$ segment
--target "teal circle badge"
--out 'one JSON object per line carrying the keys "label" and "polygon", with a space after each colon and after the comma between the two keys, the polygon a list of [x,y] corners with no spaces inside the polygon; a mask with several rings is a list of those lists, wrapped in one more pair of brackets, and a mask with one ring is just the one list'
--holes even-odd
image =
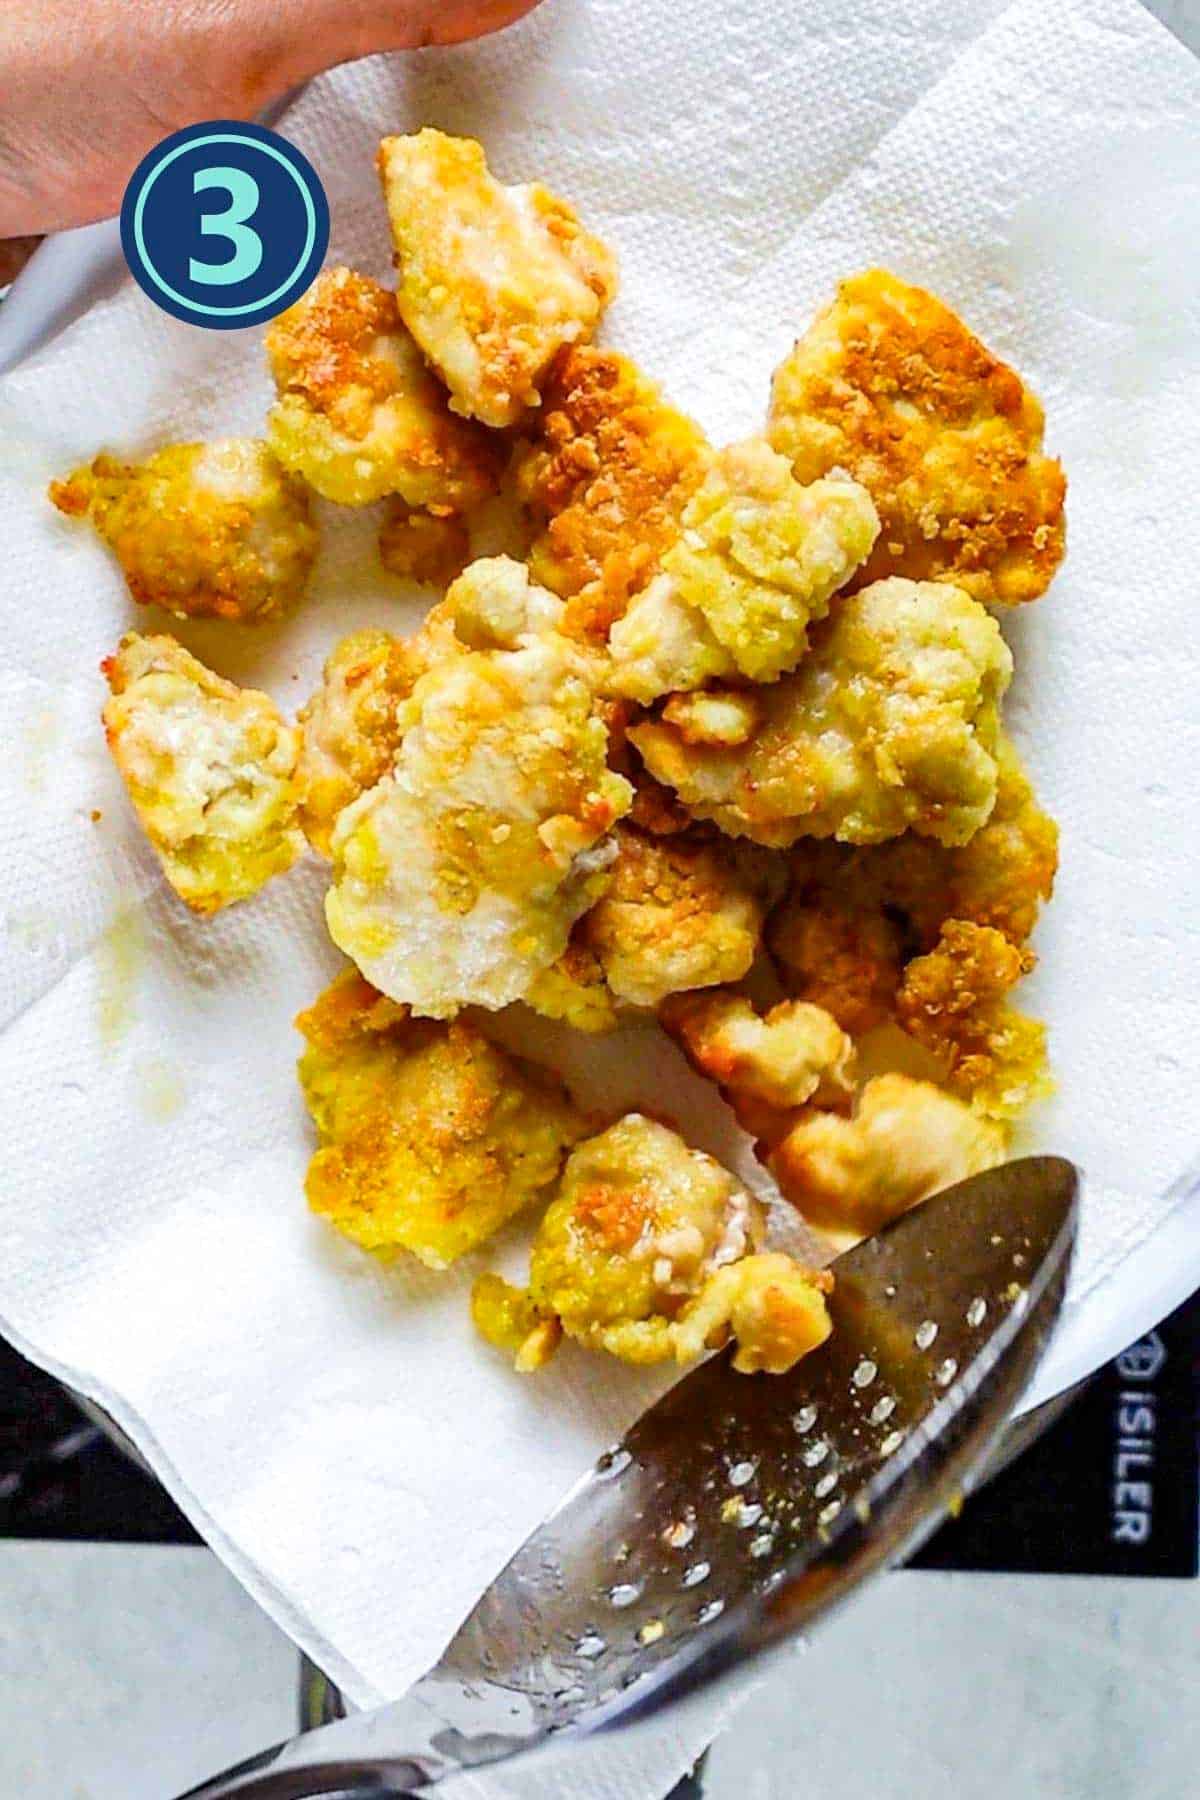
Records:
{"label": "teal circle badge", "polygon": [[140,162],[125,191],[120,220],[122,245],[129,268],[144,292],[163,310],[194,325],[210,329],[236,329],[265,323],[298,298],[310,286],[326,255],[330,225],[328,204],[321,181],[309,160],[285,138],[266,128],[236,121],[218,120],[185,128],[164,139]]}

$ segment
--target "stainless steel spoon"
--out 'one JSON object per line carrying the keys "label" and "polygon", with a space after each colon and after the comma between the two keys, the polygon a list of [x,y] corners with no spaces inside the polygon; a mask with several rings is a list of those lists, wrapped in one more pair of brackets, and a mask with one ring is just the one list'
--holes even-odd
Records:
{"label": "stainless steel spoon", "polygon": [[184,1800],[302,1800],[319,1795],[354,1800],[423,1792],[451,1774],[513,1756],[566,1728],[591,1731],[646,1713],[815,1621],[870,1573],[912,1551],[971,1488],[1032,1371],[1061,1304],[1075,1234],[1077,1174],[1064,1159],[1039,1157],[1014,1162],[948,1189],[837,1260],[832,1338],[785,1377],[738,1375],[723,1354],[699,1366],[647,1412],[532,1535],[479,1601],[438,1662],[401,1700],[294,1739],[193,1790]]}

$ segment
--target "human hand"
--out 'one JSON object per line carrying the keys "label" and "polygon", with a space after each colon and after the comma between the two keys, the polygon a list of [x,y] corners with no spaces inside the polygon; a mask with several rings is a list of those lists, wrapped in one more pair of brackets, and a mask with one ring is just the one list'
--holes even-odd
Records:
{"label": "human hand", "polygon": [[188,124],[217,117],[248,118],[298,84],[327,68],[374,52],[464,41],[499,29],[529,11],[538,0],[87,0],[38,0],[38,4],[0,7],[0,240],[77,226],[117,212],[128,179],[141,157],[167,134]]}

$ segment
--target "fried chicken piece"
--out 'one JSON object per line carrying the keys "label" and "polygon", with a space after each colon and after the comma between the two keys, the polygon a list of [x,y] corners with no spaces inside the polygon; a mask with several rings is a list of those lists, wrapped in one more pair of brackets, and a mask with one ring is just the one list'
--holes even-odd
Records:
{"label": "fried chicken piece", "polygon": [[530,583],[527,569],[505,557],[475,562],[451,589],[444,604],[468,652],[435,662],[396,711],[401,743],[391,771],[340,813],[333,833],[334,883],[325,901],[332,938],[380,989],[426,1016],[449,1016],[468,1003],[498,1009],[525,995],[536,976],[563,955],[573,922],[601,895],[617,848],[609,830],[631,803],[629,784],[606,768],[606,727],[594,711],[593,659],[555,629],[563,603]]}
{"label": "fried chicken piece", "polygon": [[662,401],[658,389],[628,358],[611,351],[585,347],[565,351],[550,373],[536,436],[517,461],[517,489],[542,530],[531,548],[530,565],[536,580],[569,601],[567,629],[602,643],[632,598],[653,576],[663,552],[677,539],[682,510],[704,474],[711,453],[697,424]]}
{"label": "fried chicken piece", "polygon": [[908,963],[897,997],[896,1014],[899,1024],[910,1036],[946,1061],[948,1086],[983,1116],[1002,1120],[1014,1118],[1050,1089],[1044,1024],[1013,1009],[1004,998],[1009,990],[1036,962],[1032,952],[1014,945],[996,929],[961,920],[946,921],[934,950]]}
{"label": "fried chicken piece", "polygon": [[[781,1257],[754,1257],[764,1227],[761,1206],[718,1162],[686,1145],[676,1132],[634,1112],[572,1150],[556,1197],[545,1214],[531,1249],[529,1290],[523,1294],[491,1275],[477,1285],[473,1310],[476,1323],[490,1339],[510,1351],[523,1324],[530,1330],[517,1348],[519,1368],[544,1361],[545,1327],[555,1321],[571,1338],[634,1363],[689,1359],[725,1340],[740,1320],[747,1328],[738,1367],[786,1368],[828,1333],[822,1298],[830,1283]],[[761,1265],[735,1284],[727,1278],[744,1260]],[[807,1282],[813,1298],[799,1291]]]}
{"label": "fried chicken piece", "polygon": [[178,618],[209,616],[255,624],[279,617],[296,603],[306,588],[319,545],[306,488],[283,469],[267,446],[253,439],[227,439],[164,446],[140,463],[126,463],[106,453],[49,488],[49,497],[64,514],[86,517],[116,557],[134,601],[159,605]]}
{"label": "fried chicken piece", "polygon": [[654,1007],[669,994],[740,979],[751,967],[758,945],[774,872],[766,858],[742,855],[724,844],[676,836],[656,839],[623,824],[616,832],[618,851],[607,890],[582,921],[579,935],[597,958],[613,996],[632,1006]]}
{"label": "fried chicken piece", "polygon": [[194,910],[205,915],[253,894],[272,876],[288,869],[304,851],[304,839],[296,821],[295,770],[299,737],[266,694],[237,687],[210,671],[170,636],[129,633],[102,666],[112,693],[102,712],[106,738],[139,819],[175,892]]}
{"label": "fried chicken piece", "polygon": [[526,1004],[542,1017],[566,1022],[576,1029],[595,1036],[617,1029],[619,1022],[616,999],[607,981],[601,960],[587,940],[584,928],[588,914],[574,926],[566,949],[558,959],[535,977],[525,995]]}
{"label": "fried chicken piece", "polygon": [[868,1081],[861,1090],[853,1117],[822,1111],[806,1111],[765,1157],[783,1195],[816,1227],[870,1235],[926,1197],[1004,1160],[1004,1131],[931,1083],[890,1072]]}
{"label": "fried chicken piece", "polygon": [[809,483],[835,469],[846,470],[871,492],[883,527],[860,579],[866,584],[894,574],[918,580],[947,579],[980,601],[1013,604],[1035,599],[1046,589],[1063,555],[1065,479],[1059,462],[1042,454],[1044,417],[1041,405],[1012,369],[994,357],[941,300],[879,268],[842,282],[836,298],[800,339],[773,379],[769,441],[791,460],[798,480]]}
{"label": "fried chicken piece", "polygon": [[353,971],[345,971],[296,1022],[308,1045],[299,1063],[300,1084],[322,1141],[309,1166],[305,1190],[311,1207],[364,1249],[385,1254],[404,1249],[434,1269],[444,1267],[491,1236],[556,1181],[567,1149],[584,1134],[584,1123],[561,1085],[543,1071],[493,1045],[476,1027],[462,1020],[449,1024],[412,1018],[406,1008],[385,999]]}
{"label": "fried chicken piece", "polygon": [[782,1136],[796,1111],[805,1104],[834,1108],[847,1106],[854,1089],[854,1045],[835,1020],[818,1006],[792,1000],[781,1002],[761,1016],[746,997],[724,989],[676,996],[663,1003],[659,1018],[665,1029],[678,1042],[694,1067],[717,1083],[745,1129],[758,1139]]}
{"label": "fried chicken piece", "polygon": [[313,849],[330,857],[333,828],[342,810],[391,770],[404,734],[398,711],[424,673],[437,662],[464,653],[450,616],[440,606],[432,611],[421,630],[406,641],[372,627],[342,638],[325,663],[321,685],[297,715],[302,734],[297,779],[301,825]]}
{"label": "fried chicken piece", "polygon": [[665,717],[631,727],[628,734],[653,776],[671,786],[695,815],[714,820],[724,832],[782,846],[808,835],[858,843],[878,842],[910,829],[946,844],[964,844],[988,818],[996,798],[999,703],[1011,676],[1012,658],[993,618],[975,601],[949,584],[883,580],[843,600],[832,617],[814,633],[813,647],[797,671],[757,691],[763,722],[750,742],[732,747],[690,744]]}
{"label": "fried chicken piece", "polygon": [[403,501],[395,500],[390,505],[379,532],[379,552],[382,563],[391,573],[422,585],[445,589],[462,573],[470,559],[470,535],[465,521],[457,515],[440,516],[425,510],[409,508]]}
{"label": "fried chicken piece", "polygon": [[269,441],[279,460],[325,498],[342,505],[361,506],[397,494],[410,507],[457,513],[479,502],[498,485],[501,451],[482,428],[451,413],[446,393],[428,370],[412,337],[401,322],[394,295],[374,280],[342,266],[323,270],[302,298],[272,321],[266,335],[267,354],[279,397],[268,416]]}
{"label": "fried chicken piece", "polygon": [[804,488],[793,479],[788,462],[760,439],[750,439],[720,451],[682,513],[679,537],[662,556],[662,569],[613,626],[609,640],[614,690],[646,705],[666,693],[697,688],[714,679],[737,677],[767,683],[797,665],[807,648],[809,624],[828,615],[830,599],[868,555],[879,529],[875,508],[865,489],[846,479],[820,480]]}
{"label": "fried chicken piece", "polygon": [[562,1327],[557,1317],[541,1313],[527,1290],[518,1288],[494,1273],[483,1273],[473,1283],[470,1299],[471,1317],[477,1331],[487,1342],[511,1356],[517,1373],[531,1373],[544,1366],[562,1341]]}
{"label": "fried chicken piece", "polygon": [[481,144],[427,128],[413,135],[383,139],[377,156],[397,259],[399,314],[450,391],[453,410],[497,428],[512,426],[539,401],[543,377],[560,348],[590,339],[617,288],[616,256],[596,237],[584,229],[571,206],[538,184],[504,187],[490,174]]}
{"label": "fried chicken piece", "polygon": [[949,848],[910,833],[881,845],[853,848],[826,842],[801,842],[790,852],[791,884],[788,896],[769,919],[765,939],[789,993],[825,1007],[855,1037],[892,1016],[902,971],[909,956],[933,947],[947,918],[955,917],[1000,930],[1013,944],[1022,945],[1033,930],[1041,903],[1051,896],[1057,860],[1057,826],[1039,807],[1012,743],[1002,733],[997,746],[998,780],[996,804],[988,821],[964,846]]}

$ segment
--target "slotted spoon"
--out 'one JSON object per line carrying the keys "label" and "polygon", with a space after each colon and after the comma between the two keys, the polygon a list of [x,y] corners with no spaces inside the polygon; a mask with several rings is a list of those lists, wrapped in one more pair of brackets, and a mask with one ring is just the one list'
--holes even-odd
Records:
{"label": "slotted spoon", "polygon": [[437,1665],[400,1700],[291,1740],[193,1790],[184,1800],[296,1800],[330,1794],[353,1800],[422,1792],[449,1775],[515,1755],[564,1729],[597,1729],[649,1711],[810,1624],[874,1570],[913,1550],[970,1488],[1028,1379],[1059,1311],[1075,1235],[1077,1175],[1070,1162],[1038,1156],[1014,1162],[948,1189],[837,1260],[831,1339],[784,1377],[738,1375],[724,1354],[699,1366],[642,1416],[526,1542],[476,1605]]}

